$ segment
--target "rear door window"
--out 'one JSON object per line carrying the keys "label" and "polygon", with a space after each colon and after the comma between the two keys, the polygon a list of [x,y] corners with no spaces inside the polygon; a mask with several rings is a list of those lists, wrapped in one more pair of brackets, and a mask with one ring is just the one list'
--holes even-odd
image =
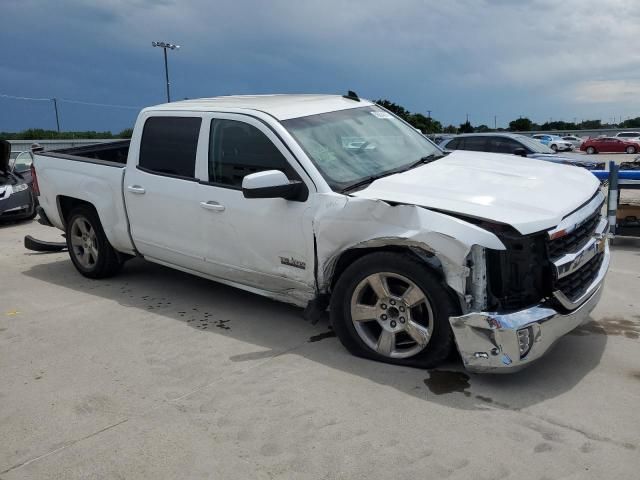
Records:
{"label": "rear door window", "polygon": [[195,170],[197,146],[202,118],[196,117],[150,117],[145,123],[143,131],[140,149],[139,166],[142,170],[152,173],[187,178],[195,178]]}
{"label": "rear door window", "polygon": [[483,137],[473,137],[469,136],[471,137],[466,137],[462,138],[463,142],[459,149],[463,150],[476,151],[487,151],[487,137],[481,136]]}
{"label": "rear door window", "polygon": [[523,146],[514,140],[506,137],[490,137],[488,144],[488,150],[494,153],[513,154],[515,150],[519,148],[523,148]]}

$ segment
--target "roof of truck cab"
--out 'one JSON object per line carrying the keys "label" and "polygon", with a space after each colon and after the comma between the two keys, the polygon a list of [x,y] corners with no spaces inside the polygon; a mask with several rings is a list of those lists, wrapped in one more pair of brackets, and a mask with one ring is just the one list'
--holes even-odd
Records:
{"label": "roof of truck cab", "polygon": [[258,111],[266,113],[280,120],[284,120],[318,114],[372,105],[372,102],[363,99],[355,100],[338,95],[306,94],[274,94],[272,95],[241,95],[194,99],[172,102],[146,108],[142,111],[213,111],[229,109],[243,109],[249,111]]}

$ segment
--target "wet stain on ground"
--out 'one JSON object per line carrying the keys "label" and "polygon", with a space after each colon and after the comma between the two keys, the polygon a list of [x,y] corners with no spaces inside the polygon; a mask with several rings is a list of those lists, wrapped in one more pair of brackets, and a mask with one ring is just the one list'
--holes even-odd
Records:
{"label": "wet stain on ground", "polygon": [[640,380],[640,371],[636,371],[631,373],[631,377],[637,380]]}
{"label": "wet stain on ground", "polygon": [[[591,322],[581,326],[570,333],[581,336],[592,334],[606,335],[623,336],[630,339],[640,339],[640,322],[617,316],[615,317],[604,317],[600,320]],[[640,316],[635,315],[634,318],[638,319]]]}
{"label": "wet stain on ground", "polygon": [[315,342],[328,338],[336,337],[336,333],[332,330],[328,330],[330,331],[325,332],[309,337],[308,342]]}
{"label": "wet stain on ground", "polygon": [[232,329],[226,324],[230,321],[228,320],[218,320],[215,324],[216,327],[219,328],[227,330],[228,330]]}
{"label": "wet stain on ground", "polygon": [[468,397],[472,394],[467,390],[470,386],[469,379],[471,378],[466,373],[456,371],[434,370],[430,370],[428,378],[424,380],[424,384],[428,387],[431,392],[436,395],[440,395],[457,392],[462,393]]}

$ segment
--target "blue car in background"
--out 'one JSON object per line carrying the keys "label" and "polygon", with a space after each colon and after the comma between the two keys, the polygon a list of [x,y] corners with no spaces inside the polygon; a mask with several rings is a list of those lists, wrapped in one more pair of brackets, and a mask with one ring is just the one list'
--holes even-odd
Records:
{"label": "blue car in background", "polygon": [[570,151],[574,149],[573,143],[560,137],[555,135],[545,134],[536,134],[531,137],[550,148],[555,152],[560,151]]}
{"label": "blue car in background", "polygon": [[528,136],[508,133],[476,133],[474,134],[461,134],[443,141],[438,145],[446,153],[456,150],[478,151],[495,153],[510,154],[540,160],[582,167],[591,170],[605,170],[605,164],[601,161],[584,160],[580,158],[557,155],[555,151]]}

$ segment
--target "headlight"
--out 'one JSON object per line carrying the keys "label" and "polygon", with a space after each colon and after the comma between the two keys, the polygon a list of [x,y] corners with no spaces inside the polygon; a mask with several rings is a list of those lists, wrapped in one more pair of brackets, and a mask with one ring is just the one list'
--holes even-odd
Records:
{"label": "headlight", "polygon": [[12,187],[13,193],[18,193],[24,191],[28,189],[28,185],[23,183],[24,184],[19,184]]}

